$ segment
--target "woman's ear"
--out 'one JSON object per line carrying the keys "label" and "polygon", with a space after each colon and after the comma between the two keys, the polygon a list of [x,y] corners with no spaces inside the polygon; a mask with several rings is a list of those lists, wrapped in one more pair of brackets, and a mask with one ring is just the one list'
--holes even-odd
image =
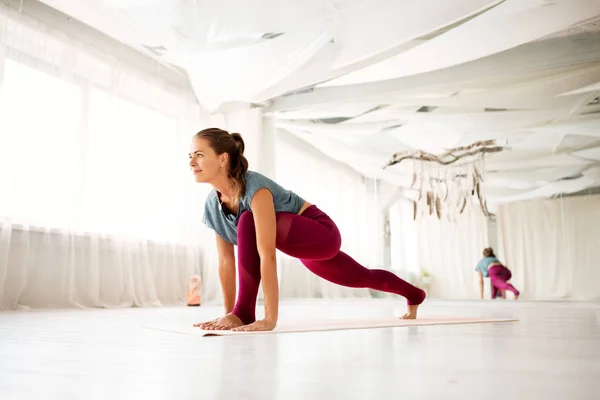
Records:
{"label": "woman's ear", "polygon": [[229,155],[226,151],[219,156],[219,163],[220,167],[226,167],[228,162]]}

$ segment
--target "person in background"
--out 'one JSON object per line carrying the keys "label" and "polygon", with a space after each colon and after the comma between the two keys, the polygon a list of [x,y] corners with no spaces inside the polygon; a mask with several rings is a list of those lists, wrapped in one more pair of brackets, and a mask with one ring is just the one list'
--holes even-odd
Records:
{"label": "person in background", "polygon": [[491,282],[491,298],[493,299],[497,298],[499,294],[506,299],[505,291],[508,290],[514,294],[515,301],[519,297],[520,293],[515,287],[507,282],[511,279],[512,275],[511,271],[500,262],[496,257],[492,248],[488,247],[483,250],[483,256],[484,258],[479,261],[475,269],[478,273],[480,286],[480,298],[483,299],[484,295],[484,277],[489,277]]}

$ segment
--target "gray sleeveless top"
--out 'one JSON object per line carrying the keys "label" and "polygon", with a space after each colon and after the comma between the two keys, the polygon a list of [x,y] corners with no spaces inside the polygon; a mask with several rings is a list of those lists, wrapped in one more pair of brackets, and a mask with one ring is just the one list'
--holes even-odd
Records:
{"label": "gray sleeveless top", "polygon": [[294,193],[282,187],[272,180],[259,173],[251,171],[247,171],[246,176],[246,191],[243,197],[239,201],[237,215],[229,213],[224,209],[221,206],[216,190],[211,191],[206,200],[203,221],[209,228],[213,230],[227,242],[237,245],[237,224],[242,213],[246,211],[251,212],[250,208],[252,199],[257,191],[262,188],[266,188],[273,194],[275,212],[285,212],[298,213],[304,204],[304,200]]}

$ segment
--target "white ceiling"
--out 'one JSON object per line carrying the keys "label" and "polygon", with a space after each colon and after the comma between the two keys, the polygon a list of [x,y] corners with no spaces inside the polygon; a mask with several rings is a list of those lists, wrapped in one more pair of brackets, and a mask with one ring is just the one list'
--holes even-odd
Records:
{"label": "white ceiling", "polygon": [[395,152],[417,149],[434,152],[487,139],[503,139],[508,145],[507,151],[487,156],[485,190],[491,203],[576,192],[600,184],[600,0],[301,0],[220,0],[43,0],[43,2],[122,42],[148,54],[163,63],[185,71],[199,102],[212,112],[237,102],[260,104],[277,118],[278,126],[302,138],[320,150],[366,174],[406,186],[410,184],[412,162],[380,170]]}

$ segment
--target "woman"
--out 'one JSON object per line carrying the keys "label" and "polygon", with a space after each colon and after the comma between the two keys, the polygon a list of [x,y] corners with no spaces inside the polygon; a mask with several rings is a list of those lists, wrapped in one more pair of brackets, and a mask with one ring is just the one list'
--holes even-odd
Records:
{"label": "woman", "polygon": [[[276,263],[276,249],[300,260],[313,273],[331,282],[348,287],[373,289],[397,294],[407,298],[408,312],[401,318],[414,319],[417,315],[417,309],[426,296],[424,291],[404,281],[388,271],[366,269],[340,250],[341,238],[335,223],[323,212],[297,195],[262,175],[248,170],[248,162],[244,155],[244,144],[241,135],[210,127],[193,136],[189,163],[196,181],[210,184],[214,189],[207,198],[205,205],[204,223],[216,233],[216,240],[219,256],[219,274],[224,297],[226,315],[211,321],[193,325],[209,330],[261,331],[274,329],[278,319],[278,308],[279,296]],[[256,300],[261,279],[264,295],[265,319],[257,321],[255,317]],[[237,243],[239,292],[236,302],[235,264],[234,247]]]}
{"label": "woman", "polygon": [[492,248],[485,248],[483,251],[483,259],[479,261],[475,269],[479,273],[480,291],[480,298],[483,299],[484,286],[483,279],[485,277],[490,277],[491,285],[491,298],[495,299],[500,291],[504,295],[506,290],[510,290],[514,295],[515,301],[519,296],[519,291],[514,288],[508,281],[511,279],[512,275],[509,269],[502,265],[495,255]]}

